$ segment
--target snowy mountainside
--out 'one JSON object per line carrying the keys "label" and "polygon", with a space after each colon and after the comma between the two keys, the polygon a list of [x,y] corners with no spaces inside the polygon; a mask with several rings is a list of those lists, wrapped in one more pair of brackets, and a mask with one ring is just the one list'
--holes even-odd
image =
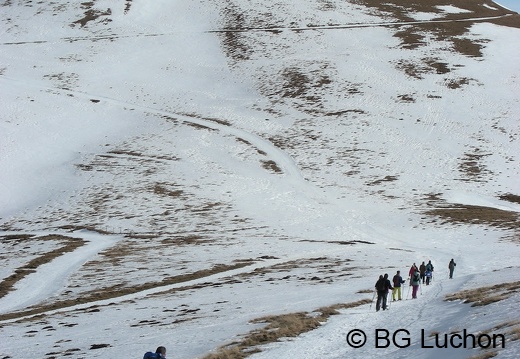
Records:
{"label": "snowy mountainside", "polygon": [[[265,316],[310,311],[339,303],[369,300],[379,273],[408,272],[411,263],[431,259],[442,270],[417,302],[401,302],[403,319],[395,323],[429,331],[453,329],[448,321],[427,319],[414,323],[410,308],[452,310],[451,320],[474,331],[490,329],[465,318],[486,316],[491,324],[501,324],[518,303],[518,293],[478,310],[459,302],[445,302],[443,297],[463,289],[517,281],[519,187],[520,60],[519,15],[487,0],[387,1],[356,0],[346,1],[148,1],[136,0],[37,3],[11,0],[1,4],[0,73],[0,202],[1,253],[0,328],[2,335],[0,358],[11,358],[23,350],[29,357],[48,358],[66,354],[78,359],[119,355],[130,357],[166,344],[172,357],[200,358],[262,326],[254,321]],[[251,357],[307,358],[373,357],[387,352],[376,349],[354,355],[345,343],[346,326],[365,324],[372,329],[378,322],[368,304],[343,311],[321,327],[290,342],[268,343]],[[392,354],[399,357],[439,355],[437,349],[423,353],[415,347]],[[455,256],[458,264],[455,281],[445,279],[447,262]],[[498,357],[514,357],[520,350],[512,340]],[[468,357],[472,352],[451,349],[448,358]]]}

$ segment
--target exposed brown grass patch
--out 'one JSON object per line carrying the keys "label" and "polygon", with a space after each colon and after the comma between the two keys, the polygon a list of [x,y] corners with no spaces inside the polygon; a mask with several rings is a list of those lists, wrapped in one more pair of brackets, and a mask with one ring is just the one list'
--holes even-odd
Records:
{"label": "exposed brown grass patch", "polygon": [[373,186],[381,184],[385,182],[392,182],[397,180],[398,179],[396,176],[392,176],[388,175],[381,179],[380,179],[367,183],[368,186]]}
{"label": "exposed brown grass patch", "polygon": [[508,194],[503,194],[498,197],[502,200],[509,201],[509,202],[516,203],[520,204],[520,195]]}
{"label": "exposed brown grass patch", "polygon": [[444,220],[442,224],[452,223],[453,224],[477,224],[516,230],[520,229],[520,225],[519,216],[517,212],[503,210],[495,208],[489,207],[458,204],[453,204],[448,207],[431,209],[425,212],[428,215],[435,216],[443,219]]}
{"label": "exposed brown grass patch", "polygon": [[259,346],[278,341],[283,338],[288,338],[295,337],[315,329],[322,325],[330,316],[339,314],[338,310],[352,308],[372,302],[369,298],[354,302],[348,303],[342,303],[320,308],[312,312],[301,312],[270,316],[259,318],[251,321],[251,323],[257,323],[267,324],[263,328],[255,330],[245,335],[242,340],[230,344],[217,349],[217,352],[204,356],[203,359],[242,359],[260,351]]}
{"label": "exposed brown grass patch", "polygon": [[[383,2],[375,0],[352,0],[358,4],[367,6],[371,13],[401,22],[414,21],[413,12],[428,12],[436,15],[435,21],[402,26],[398,25],[394,26],[395,31],[394,36],[400,40],[399,48],[413,50],[427,45],[432,41],[445,41],[452,51],[470,57],[483,57],[482,49],[487,40],[476,40],[467,36],[470,28],[474,23],[485,21],[505,26],[520,27],[520,15],[503,8],[489,0],[445,0],[427,1],[405,0],[392,0]],[[422,78],[422,74],[429,73],[431,64],[423,60],[419,62],[410,62],[398,64],[397,68],[403,70],[407,75],[417,78]],[[459,79],[445,82],[447,88],[456,89],[469,83],[469,79]],[[455,13],[444,12],[439,6],[451,5],[469,12]],[[437,73],[445,73],[450,71],[448,64],[437,64]],[[479,20],[473,19],[488,17],[491,19]]]}
{"label": "exposed brown grass patch", "polygon": [[[467,179],[464,180],[469,180],[482,179],[483,175],[490,174],[490,172],[483,163],[482,160],[486,157],[492,155],[490,154],[480,153],[477,148],[473,153],[465,153],[463,157],[459,166],[459,171],[463,173]],[[450,85],[447,86],[450,87]]]}
{"label": "exposed brown grass patch", "polygon": [[[492,207],[460,204],[458,203],[448,203],[441,198],[442,193],[432,193],[426,195],[425,199],[427,203],[432,209],[426,210],[424,213],[429,216],[436,217],[430,222],[436,222],[440,219],[439,223],[442,225],[451,224],[455,225],[459,224],[482,225],[511,231],[511,234],[504,238],[520,242],[520,216],[518,212],[505,210]],[[520,196],[508,193],[499,196],[499,199],[514,203],[518,203]]]}
{"label": "exposed brown grass patch", "polygon": [[450,301],[461,300],[465,303],[471,303],[473,307],[478,306],[484,306],[504,300],[516,293],[520,292],[520,282],[515,282],[503,283],[491,286],[483,287],[469,290],[465,290],[445,296],[445,300]]}
{"label": "exposed brown grass patch", "polygon": [[153,188],[153,190],[154,194],[162,196],[174,197],[176,198],[181,197],[181,196],[184,192],[183,190],[175,189],[170,189],[171,185],[170,185],[163,183],[156,183]]}
{"label": "exposed brown grass patch", "polygon": [[261,163],[262,163],[262,167],[274,173],[281,173],[283,172],[281,168],[279,167],[275,161],[271,160],[262,160]]}
{"label": "exposed brown grass patch", "polygon": [[498,355],[498,352],[496,351],[490,351],[492,352],[487,352],[478,354],[470,357],[467,359],[489,359],[494,357]]}
{"label": "exposed brown grass patch", "polygon": [[[89,2],[85,2],[81,3],[81,7],[85,9],[84,17],[73,22],[74,25],[78,24],[82,27],[86,26],[89,22],[98,20],[104,16],[109,16],[113,13],[110,8],[105,10],[99,10],[94,8],[95,1],[91,1]],[[100,20],[104,23],[107,23],[113,20],[107,18]]]}

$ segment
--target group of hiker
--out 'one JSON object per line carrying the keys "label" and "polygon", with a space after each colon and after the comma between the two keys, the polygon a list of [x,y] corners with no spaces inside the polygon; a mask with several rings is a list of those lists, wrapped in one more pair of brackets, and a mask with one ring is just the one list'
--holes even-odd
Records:
{"label": "group of hiker", "polygon": [[[399,270],[398,270],[392,279],[392,283],[388,278],[388,274],[380,275],[375,285],[377,297],[376,307],[376,311],[379,311],[382,307],[383,311],[387,309],[387,301],[390,289],[392,292],[392,301],[402,300],[402,293],[401,288],[406,282],[402,277]],[[408,278],[410,286],[412,289],[412,299],[416,299],[418,290],[421,284],[431,285],[433,278],[434,267],[430,259],[426,265],[424,261],[418,268],[414,262],[408,273]],[[453,259],[451,259],[448,266],[449,272],[449,278],[453,279],[453,274],[456,264]]]}

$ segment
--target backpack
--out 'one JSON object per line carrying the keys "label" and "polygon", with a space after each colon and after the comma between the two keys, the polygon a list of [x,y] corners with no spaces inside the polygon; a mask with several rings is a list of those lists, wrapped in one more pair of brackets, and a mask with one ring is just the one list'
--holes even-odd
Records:
{"label": "backpack", "polygon": [[143,357],[143,359],[158,359],[160,358],[158,353],[148,352],[146,352]]}
{"label": "backpack", "polygon": [[413,280],[416,282],[420,281],[420,273],[416,272],[413,277]]}
{"label": "backpack", "polygon": [[376,284],[376,288],[378,291],[382,291],[386,290],[385,280],[382,278],[383,279],[379,279]]}

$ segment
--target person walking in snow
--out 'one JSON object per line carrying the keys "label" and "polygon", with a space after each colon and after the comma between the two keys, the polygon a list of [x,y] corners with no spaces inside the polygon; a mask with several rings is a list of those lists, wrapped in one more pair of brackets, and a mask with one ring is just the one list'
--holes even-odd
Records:
{"label": "person walking in snow", "polygon": [[429,285],[432,279],[433,275],[434,268],[433,265],[430,260],[426,266],[426,270],[425,274],[426,280],[426,285]]}
{"label": "person walking in snow", "polygon": [[449,263],[449,279],[452,279],[454,270],[456,265],[456,262],[455,264],[454,259],[450,259],[452,260]]}
{"label": "person walking in snow", "polygon": [[410,278],[410,285],[412,285],[412,277],[415,272],[419,270],[418,269],[415,263],[414,262],[410,269],[408,275],[409,280]]}
{"label": "person walking in snow", "polygon": [[377,292],[377,296],[376,311],[379,311],[381,307],[385,311],[387,307],[387,299],[389,292],[389,290],[394,288],[393,287],[388,279],[388,274],[383,275],[385,276],[380,276],[375,286]]}
{"label": "person walking in snow", "polygon": [[384,279],[383,275],[380,275],[375,285],[375,289],[377,294],[376,309],[376,311],[379,311],[380,309],[384,293],[384,289],[385,287],[384,283]]}
{"label": "person walking in snow", "polygon": [[415,299],[417,298],[417,292],[419,287],[421,283],[420,272],[417,270],[413,275],[411,279],[412,288],[412,298]]}
{"label": "person walking in snow", "polygon": [[434,271],[434,267],[432,263],[431,264],[431,260],[429,260],[427,266],[426,264],[426,269],[432,271],[432,272]]}
{"label": "person walking in snow", "polygon": [[393,280],[392,299],[394,301],[396,301],[396,295],[397,293],[398,300],[402,300],[402,298],[401,285],[406,282],[401,278],[400,271],[397,271],[396,275],[394,275]]}
{"label": "person walking in snow", "polygon": [[425,273],[426,285],[429,285],[432,278],[432,272],[428,270],[427,269]]}
{"label": "person walking in snow", "polygon": [[425,262],[423,261],[419,268],[420,272],[421,279],[423,284],[425,283],[425,279],[426,267]]}
{"label": "person walking in snow", "polygon": [[143,359],[166,359],[166,348],[163,346],[159,346],[156,350],[156,352],[154,353],[150,352],[146,352],[143,357]]}

